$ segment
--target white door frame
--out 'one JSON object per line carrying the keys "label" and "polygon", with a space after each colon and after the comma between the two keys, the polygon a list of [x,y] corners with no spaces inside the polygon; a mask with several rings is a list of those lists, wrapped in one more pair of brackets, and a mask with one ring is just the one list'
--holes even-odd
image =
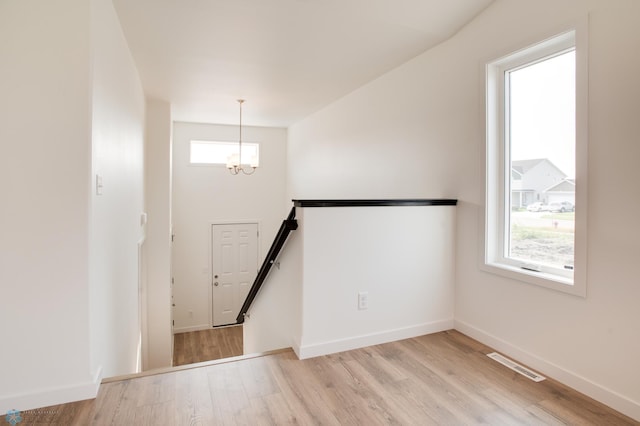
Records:
{"label": "white door frame", "polygon": [[147,268],[148,266],[147,255],[146,234],[139,239],[137,246],[138,260],[138,325],[139,335],[136,373],[147,370],[149,364],[148,353],[148,321],[147,304],[148,282]]}
{"label": "white door frame", "polygon": [[262,238],[261,221],[256,219],[246,219],[242,220],[216,220],[209,223],[209,278],[208,313],[210,329],[214,327],[213,322],[213,292],[214,274],[213,267],[214,269],[213,260],[213,226],[216,225],[252,224],[256,224],[258,231],[257,243],[258,259],[257,266],[258,272],[263,259],[262,248],[261,244]]}

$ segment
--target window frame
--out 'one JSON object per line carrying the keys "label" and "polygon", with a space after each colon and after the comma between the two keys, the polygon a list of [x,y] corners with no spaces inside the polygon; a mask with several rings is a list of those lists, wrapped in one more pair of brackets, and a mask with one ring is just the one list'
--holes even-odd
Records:
{"label": "window frame", "polygon": [[[586,19],[570,28],[560,31],[540,42],[534,43],[485,64],[486,113],[485,200],[484,246],[481,268],[486,271],[520,281],[579,296],[586,297],[586,265],[587,251],[586,236],[587,201],[587,113],[588,103],[587,88],[587,26]],[[507,105],[504,82],[505,71],[535,63],[550,57],[556,56],[575,48],[576,60],[576,149],[575,153],[576,173],[574,256],[574,273],[555,273],[554,269],[537,271],[523,269],[527,262],[514,261],[504,255],[508,237],[506,208],[511,209],[508,183],[511,171],[505,124],[505,109]]]}
{"label": "window frame", "polygon": [[[232,146],[238,146],[238,142],[236,141],[211,140],[199,139],[189,139],[188,160],[188,166],[203,166],[222,167],[226,168],[227,163],[227,159],[223,162],[193,162],[191,154],[194,143],[200,144]],[[255,146],[259,164],[260,161],[260,143],[256,142],[246,142],[242,142],[243,147]],[[249,166],[251,161],[251,157],[247,155],[243,155],[243,165]]]}

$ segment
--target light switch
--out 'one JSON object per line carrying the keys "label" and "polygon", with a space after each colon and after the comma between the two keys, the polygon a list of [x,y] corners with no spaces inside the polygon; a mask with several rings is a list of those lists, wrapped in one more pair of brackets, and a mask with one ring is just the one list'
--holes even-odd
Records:
{"label": "light switch", "polygon": [[102,195],[103,189],[103,181],[102,176],[96,174],[96,195]]}

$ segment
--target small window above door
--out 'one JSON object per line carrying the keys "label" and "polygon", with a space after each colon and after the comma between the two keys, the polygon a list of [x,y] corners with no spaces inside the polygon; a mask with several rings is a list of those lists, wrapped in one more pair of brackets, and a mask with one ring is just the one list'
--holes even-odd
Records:
{"label": "small window above door", "polygon": [[[238,154],[239,143],[235,142],[213,141],[190,140],[190,164],[199,165],[216,164],[226,165],[229,158],[234,154]],[[243,163],[249,165],[250,162],[259,161],[259,143],[242,142],[242,155]]]}

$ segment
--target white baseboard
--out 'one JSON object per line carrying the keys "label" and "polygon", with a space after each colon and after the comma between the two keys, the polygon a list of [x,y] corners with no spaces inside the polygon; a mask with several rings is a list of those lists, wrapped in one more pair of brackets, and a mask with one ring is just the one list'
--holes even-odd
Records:
{"label": "white baseboard", "polygon": [[208,324],[204,324],[206,325],[199,325],[186,327],[174,328],[173,330],[173,334],[177,334],[189,332],[207,330],[212,329],[212,326]]}
{"label": "white baseboard", "polygon": [[454,328],[462,333],[467,335],[528,366],[547,376],[552,378],[632,418],[640,421],[640,403],[632,400],[573,372],[537,356],[512,344],[460,320],[455,320]]}
{"label": "white baseboard", "polygon": [[293,348],[299,359],[305,359],[360,348],[415,337],[438,332],[452,329],[454,324],[453,320],[445,320],[436,322],[420,324],[412,326],[375,333],[350,337],[326,342],[316,343],[307,345],[303,344],[299,346],[295,345]]}
{"label": "white baseboard", "polygon": [[0,414],[6,413],[10,410],[17,410],[22,412],[55,405],[96,398],[102,378],[102,366],[95,373],[92,381],[73,385],[46,389],[22,394],[10,395],[6,397],[0,398]]}
{"label": "white baseboard", "polygon": [[291,347],[294,352],[298,358],[298,359],[302,359],[301,357],[300,350],[300,346],[296,344],[292,344]]}
{"label": "white baseboard", "polygon": [[102,366],[99,366],[96,371],[93,378],[93,383],[94,383],[96,387],[95,391],[96,395],[97,395],[99,388],[103,378],[103,370]]}

